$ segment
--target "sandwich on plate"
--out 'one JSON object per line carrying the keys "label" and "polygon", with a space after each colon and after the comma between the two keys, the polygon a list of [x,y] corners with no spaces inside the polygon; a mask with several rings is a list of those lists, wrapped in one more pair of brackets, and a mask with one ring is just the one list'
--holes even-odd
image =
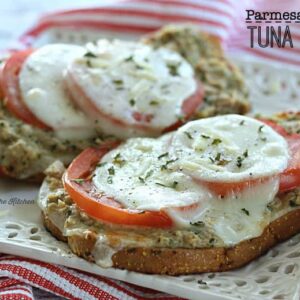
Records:
{"label": "sandwich on plate", "polygon": [[300,118],[298,114],[286,113],[267,119],[257,119],[234,114],[213,117],[192,121],[176,130],[165,134],[158,138],[140,137],[131,138],[122,143],[112,142],[85,149],[66,169],[58,160],[46,170],[46,177],[40,190],[38,202],[41,209],[45,225],[54,236],[68,244],[74,253],[103,267],[113,267],[146,273],[172,275],[224,271],[240,267],[263,254],[270,248],[300,231],[300,193],[300,139],[299,130]]}
{"label": "sandwich on plate", "polygon": [[0,76],[1,85],[0,122],[0,170],[2,174],[18,179],[41,180],[43,172],[47,166],[58,159],[67,165],[86,147],[98,146],[110,140],[122,140],[132,137],[155,137],[175,129],[189,120],[213,115],[233,113],[243,114],[249,111],[247,92],[240,73],[232,64],[225,59],[218,42],[211,37],[191,27],[183,26],[169,26],[137,42],[100,40],[85,46],[61,44],[46,45],[36,49],[28,49],[12,53],[2,62]]}

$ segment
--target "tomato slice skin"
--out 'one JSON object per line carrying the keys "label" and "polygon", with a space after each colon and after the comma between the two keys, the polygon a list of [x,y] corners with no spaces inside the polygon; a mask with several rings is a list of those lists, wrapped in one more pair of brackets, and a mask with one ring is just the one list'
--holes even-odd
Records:
{"label": "tomato slice skin", "polygon": [[11,55],[6,61],[2,69],[1,80],[1,88],[5,96],[5,103],[8,110],[15,116],[19,119],[26,123],[40,128],[49,130],[50,128],[36,117],[27,107],[22,98],[22,97],[19,85],[19,75],[21,68],[27,57],[35,50],[31,49],[27,49],[27,50],[16,52]]}
{"label": "tomato slice skin", "polygon": [[286,192],[294,189],[300,187],[300,135],[296,134],[294,134],[286,138],[287,142],[288,142],[290,154],[292,158],[289,162],[289,164],[287,168],[284,172],[280,174],[280,184],[279,191],[282,192]]}
{"label": "tomato slice skin", "polygon": [[[279,134],[284,137],[288,144],[291,159],[289,161],[288,166],[279,176],[280,180],[279,187],[279,193],[283,193],[294,189],[300,187],[300,134],[289,134],[283,127],[276,123],[270,120],[258,119],[262,122],[271,127]],[[263,182],[269,178],[260,178],[262,179],[251,180],[242,182],[234,183],[218,183],[212,182],[204,183],[208,188],[212,190],[216,193],[221,196],[225,196],[231,192],[238,192],[250,186],[253,186],[262,182]]]}
{"label": "tomato slice skin", "polygon": [[281,193],[289,191],[294,189],[300,187],[300,134],[294,133],[290,134],[281,126],[274,122],[270,120],[261,119],[261,121],[273,128],[277,132],[285,138],[288,144],[291,158],[289,162],[288,166],[280,175],[280,183],[279,192]]}
{"label": "tomato slice skin", "polygon": [[246,189],[264,182],[270,179],[270,177],[267,177],[263,178],[259,178],[245,181],[237,182],[201,182],[202,184],[219,196],[224,197],[231,194],[232,193],[237,193],[241,192]]}
{"label": "tomato slice skin", "polygon": [[[118,145],[118,143],[110,143],[97,148],[89,148],[83,151],[70,165],[63,177],[64,186],[69,195],[78,206],[90,216],[99,220],[110,223],[123,225],[138,226],[162,228],[167,228],[172,227],[173,223],[166,213],[160,211],[156,212],[148,211],[143,212],[139,211],[124,209],[117,201],[110,197],[98,193],[92,192],[93,186],[91,182],[88,178],[101,158],[110,150]],[[82,179],[87,179],[83,182],[79,183],[75,179]]]}
{"label": "tomato slice skin", "polygon": [[[270,120],[258,119],[262,122],[271,127],[279,134],[284,137],[288,144],[291,159],[290,160],[287,167],[279,176],[280,180],[279,189],[279,193],[283,193],[294,189],[300,186],[300,134],[289,134],[283,127],[276,123]],[[199,181],[199,183],[203,184],[218,195],[223,197],[233,192],[233,193],[240,192],[247,188],[264,182],[271,178],[265,177],[267,178],[261,178],[250,180],[232,183],[222,182],[205,182]]]}
{"label": "tomato slice skin", "polygon": [[[287,137],[292,136],[284,129],[285,128],[281,126],[275,122],[270,120],[262,119],[257,119],[260,121],[264,123],[269,126],[279,134],[286,138]],[[295,135],[300,137],[300,135],[296,134]]]}

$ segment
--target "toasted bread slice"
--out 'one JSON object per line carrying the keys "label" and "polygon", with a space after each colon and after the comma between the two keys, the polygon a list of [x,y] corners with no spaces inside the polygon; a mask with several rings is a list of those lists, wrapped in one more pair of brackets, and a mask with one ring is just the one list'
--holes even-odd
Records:
{"label": "toasted bread slice", "polygon": [[[104,264],[99,255],[108,254],[109,261],[106,266],[112,266],[117,268],[146,273],[175,275],[196,273],[225,271],[241,267],[267,252],[270,248],[300,232],[300,188],[285,193],[278,196],[267,206],[272,215],[270,223],[263,228],[261,235],[243,241],[234,245],[225,245],[215,236],[206,236],[201,233],[200,237],[192,231],[188,232],[182,230],[170,232],[165,230],[154,229],[150,231],[134,232],[129,228],[121,229],[112,225],[108,226],[89,217],[74,204],[63,188],[61,178],[64,168],[62,164],[57,163],[47,169],[46,183],[48,187],[46,193],[41,193],[39,201],[45,203],[41,206],[43,213],[43,217],[46,228],[57,238],[68,243],[72,251],[77,255],[89,261]],[[291,133],[298,132],[300,120],[299,114],[280,114],[270,118],[274,120],[280,119],[281,125],[287,128]],[[105,238],[115,247],[113,251],[105,246]],[[100,238],[100,245],[104,241],[104,248],[99,248],[98,242]],[[143,243],[131,242],[132,237]]]}
{"label": "toasted bread slice", "polygon": [[[300,209],[295,209],[282,216],[270,223],[259,237],[244,241],[232,247],[217,247],[190,249],[180,248],[125,248],[115,253],[112,257],[113,267],[135,271],[144,273],[178,275],[208,272],[220,272],[238,268],[245,265],[260,256],[267,252],[270,248],[300,232]],[[91,231],[88,231],[84,234],[74,234],[67,237],[67,241],[72,252],[88,261],[95,262],[95,258],[93,254],[98,235]],[[44,223],[47,229],[59,240],[66,241],[66,238],[54,223],[43,213]]]}
{"label": "toasted bread slice", "polygon": [[[250,107],[247,97],[247,91],[241,75],[238,69],[225,59],[219,42],[216,38],[204,33],[199,32],[199,30],[186,25],[184,26],[166,26],[156,33],[143,39],[147,43],[151,44],[155,47],[160,46],[166,46],[180,53],[191,63],[195,70],[199,79],[203,82],[205,91],[204,105],[202,105],[200,110],[195,114],[194,118],[204,117],[221,114],[234,113],[243,114],[249,111]],[[47,167],[56,160],[60,160],[67,165],[86,147],[99,145],[108,136],[102,135],[88,140],[72,142],[64,141],[59,140],[51,131],[45,131],[22,122],[16,119],[5,107],[5,101],[0,106],[0,165],[6,175],[13,178],[35,180],[39,181],[43,178],[40,176]]]}
{"label": "toasted bread slice", "polygon": [[223,56],[223,51],[221,47],[221,44],[218,38],[212,35],[208,34],[204,32],[200,32],[198,27],[193,25],[185,24],[170,24],[153,33],[146,35],[142,40],[143,42],[151,45],[156,48],[161,47],[166,47],[181,54],[185,58],[187,59],[192,66],[196,66],[200,59],[204,58],[219,57]]}
{"label": "toasted bread slice", "polygon": [[179,53],[190,62],[195,69],[196,75],[203,84],[205,92],[204,105],[201,106],[194,118],[201,118],[230,113],[241,114],[247,113],[250,109],[250,104],[248,100],[248,92],[242,75],[238,68],[224,56],[220,41],[216,37],[199,31],[197,27],[193,26],[173,24],[164,27],[160,30],[147,36],[143,41],[156,47],[167,47]]}
{"label": "toasted bread slice", "polygon": [[44,171],[50,164],[59,159],[66,164],[70,163],[74,157],[87,147],[92,146],[96,146],[102,143],[104,136],[100,136],[97,138],[93,138],[73,142],[60,140],[51,132],[40,129],[24,123],[11,115],[0,101],[0,165],[3,172],[7,177],[36,182],[41,182],[44,177]]}

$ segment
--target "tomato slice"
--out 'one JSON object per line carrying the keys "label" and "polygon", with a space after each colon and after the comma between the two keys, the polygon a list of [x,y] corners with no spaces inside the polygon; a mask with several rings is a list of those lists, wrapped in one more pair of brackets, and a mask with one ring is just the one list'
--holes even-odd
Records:
{"label": "tomato slice", "polygon": [[[289,134],[283,127],[276,123],[270,120],[260,119],[260,121],[273,128],[274,130],[285,138],[288,144],[290,155],[290,159],[287,168],[279,175],[280,177],[279,193],[282,193],[300,187],[300,134]],[[251,180],[238,182],[229,183],[225,182],[199,182],[207,187],[218,195],[225,196],[232,193],[240,192],[246,188],[262,183],[269,179],[268,177]]]}
{"label": "tomato slice", "polygon": [[300,187],[300,134],[289,134],[283,127],[272,121],[268,120],[260,120],[271,127],[281,135],[285,138],[288,144],[291,158],[287,168],[284,172],[280,174],[280,186],[279,191],[284,192],[295,189],[295,188]]}
{"label": "tomato slice", "polygon": [[292,157],[287,168],[280,176],[280,189],[279,187],[280,192],[284,192],[295,189],[295,188],[300,187],[300,135],[297,137],[296,138],[295,135],[288,137],[286,139],[288,143],[291,157]]}
{"label": "tomato slice", "polygon": [[218,195],[222,197],[224,197],[231,194],[232,193],[238,193],[243,191],[243,190],[264,182],[270,179],[269,177],[264,177],[266,178],[261,178],[250,180],[238,182],[201,182],[202,184],[212,191]]}
{"label": "tomato slice", "polygon": [[[284,129],[285,128],[281,126],[275,122],[270,120],[262,119],[257,119],[260,121],[271,127],[271,128],[281,135],[286,138],[287,137],[292,136]],[[300,135],[296,134],[295,135],[300,137]]]}
{"label": "tomato slice", "polygon": [[44,129],[50,129],[47,125],[42,122],[28,109],[26,105],[22,99],[22,97],[19,85],[19,74],[22,66],[27,57],[35,50],[32,49],[26,49],[28,50],[21,51],[14,53],[8,58],[4,64],[2,71],[1,78],[1,87],[5,96],[5,101],[7,109],[14,115],[21,120],[28,124]]}
{"label": "tomato slice", "polygon": [[[285,138],[288,144],[290,155],[290,159],[287,168],[279,175],[280,177],[279,193],[282,193],[300,187],[300,134],[289,134],[283,127],[276,123],[272,121],[268,120],[260,119],[260,121],[273,128],[274,130]],[[258,184],[267,178],[263,179],[260,179],[235,183],[207,183],[207,186],[214,191],[219,195],[223,196],[233,191],[240,191],[249,186]]]}
{"label": "tomato slice", "polygon": [[64,175],[63,179],[65,189],[76,204],[90,216],[105,222],[124,225],[139,226],[163,228],[167,228],[173,225],[172,221],[165,212],[157,211],[146,211],[130,210],[122,207],[122,205],[116,200],[108,196],[96,191],[90,179],[90,176],[96,165],[107,152],[118,145],[117,143],[112,143],[101,146],[100,148],[89,148],[83,151],[71,164]]}

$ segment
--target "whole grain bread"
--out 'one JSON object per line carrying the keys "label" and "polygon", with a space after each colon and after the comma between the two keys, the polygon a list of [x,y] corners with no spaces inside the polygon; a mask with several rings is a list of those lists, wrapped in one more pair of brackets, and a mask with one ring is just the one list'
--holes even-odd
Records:
{"label": "whole grain bread", "polygon": [[[271,248],[277,244],[288,239],[294,235],[300,232],[300,208],[289,212],[270,223],[264,230],[260,236],[244,241],[232,247],[227,248],[223,247],[216,247],[192,249],[187,249],[181,248],[177,249],[167,248],[126,248],[115,253],[112,258],[113,263],[113,267],[139,272],[153,274],[159,274],[178,275],[209,272],[220,272],[235,269],[243,266],[267,252]],[[89,233],[84,235],[75,234],[68,237],[67,240],[69,246],[73,253],[91,262],[95,261],[93,254],[92,255],[97,238],[97,234]],[[47,229],[59,240],[66,241],[66,237],[62,233],[44,213],[43,215],[44,223]]]}
{"label": "whole grain bread", "polygon": [[[152,274],[163,274],[174,275],[189,274],[207,272],[217,272],[235,269],[243,266],[267,252],[270,248],[300,232],[300,189],[296,189],[280,195],[279,200],[275,202],[274,207],[279,213],[273,220],[264,230],[260,236],[243,241],[236,245],[231,247],[212,246],[205,248],[197,248],[189,249],[181,247],[173,248],[156,248],[128,247],[116,252],[112,257],[113,266],[117,268]],[[98,237],[96,232],[88,230],[83,234],[72,234],[65,238],[62,233],[52,221],[48,217],[44,211],[43,217],[46,228],[59,240],[67,241],[72,251],[77,255],[89,261],[94,262],[95,258],[93,254],[96,242]],[[291,134],[299,132],[300,124],[300,113],[280,113],[269,118],[278,123],[286,129]],[[59,184],[60,173],[52,175],[53,171],[51,174]],[[287,210],[282,210],[287,206],[291,208]]]}

